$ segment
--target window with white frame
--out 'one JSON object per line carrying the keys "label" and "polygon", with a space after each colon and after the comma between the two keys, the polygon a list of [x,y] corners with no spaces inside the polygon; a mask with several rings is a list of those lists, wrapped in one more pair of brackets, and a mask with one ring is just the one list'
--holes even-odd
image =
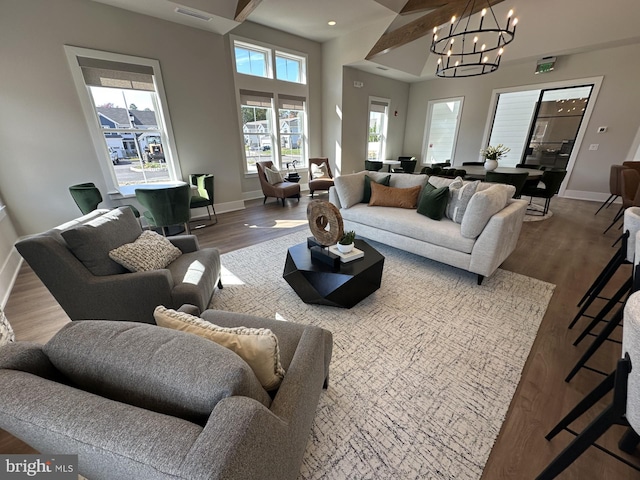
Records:
{"label": "window with white frame", "polygon": [[388,113],[390,101],[386,99],[371,97],[369,100],[369,117],[367,135],[367,159],[380,161],[385,159],[386,141],[387,133]]}
{"label": "window with white frame", "polygon": [[422,163],[427,164],[441,163],[453,160],[460,122],[463,101],[462,97],[431,101],[428,103]]}
{"label": "window with white frame", "polygon": [[271,52],[269,49],[249,44],[243,42],[235,41],[234,46],[236,69],[237,73],[267,78],[272,78],[270,63]]}
{"label": "window with white frame", "polygon": [[273,122],[273,98],[269,94],[258,92],[245,91],[241,90],[240,95],[242,122],[242,129],[246,162],[248,171],[257,171],[255,162],[269,160],[275,163],[273,146],[274,134],[272,126]]}
{"label": "window with white frame", "polygon": [[179,167],[173,158],[174,144],[168,128],[168,113],[162,108],[165,103],[158,61],[70,47],[65,47],[92,137],[108,187],[131,194],[127,186],[180,180]]}
{"label": "window with white frame", "polygon": [[306,84],[306,60],[302,57],[278,51],[275,54],[276,74],[276,78],[283,81]]}
{"label": "window with white frame", "polygon": [[306,143],[305,132],[306,128],[305,121],[305,99],[298,97],[279,95],[278,100],[278,111],[281,165],[288,168],[295,161],[295,166],[304,166],[306,157],[305,150]]}

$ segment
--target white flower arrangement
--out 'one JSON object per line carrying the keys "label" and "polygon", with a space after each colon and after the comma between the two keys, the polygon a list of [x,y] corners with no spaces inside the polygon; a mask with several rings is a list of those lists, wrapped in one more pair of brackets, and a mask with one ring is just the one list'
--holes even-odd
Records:
{"label": "white flower arrangement", "polygon": [[480,153],[485,159],[498,160],[502,157],[506,155],[511,149],[502,144],[498,144],[497,146],[489,146],[485,149],[481,150]]}

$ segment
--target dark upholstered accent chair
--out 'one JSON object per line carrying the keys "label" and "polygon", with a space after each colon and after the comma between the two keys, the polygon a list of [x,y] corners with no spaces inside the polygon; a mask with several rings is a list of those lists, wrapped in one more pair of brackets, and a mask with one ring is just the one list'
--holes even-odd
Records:
{"label": "dark upholstered accent chair", "polygon": [[558,193],[561,185],[567,173],[567,170],[545,170],[540,180],[544,184],[544,188],[536,187],[527,187],[522,190],[522,195],[531,197],[544,198],[545,202],[544,209],[542,215],[546,215],[548,212],[551,198]]}
{"label": "dark upholstered accent chair", "polygon": [[332,350],[332,334],[322,328],[227,312],[209,310],[202,314],[203,319],[225,327],[269,328],[277,336],[281,362],[286,374],[278,389],[267,394],[250,368],[237,354],[218,344],[190,333],[140,323],[100,321],[68,323],[45,345],[29,342],[14,342],[0,348],[0,427],[24,441],[37,451],[78,455],[78,473],[89,479],[234,479],[297,479],[323,386],[327,383]]}
{"label": "dark upholstered accent chair", "polygon": [[516,173],[503,173],[488,171],[485,176],[485,181],[491,183],[501,183],[515,186],[517,188],[512,198],[520,198],[521,195],[527,181],[528,176],[528,172]]}
{"label": "dark upholstered accent chair", "polygon": [[[104,200],[99,189],[91,182],[79,184],[70,186],[69,190],[72,197],[79,208],[83,215],[85,215],[97,209],[99,204]],[[133,211],[136,218],[141,217],[139,212],[133,205],[125,205]]]}
{"label": "dark upholstered accent chair", "polygon": [[417,161],[416,159],[406,159],[402,157],[399,157],[400,162],[400,169],[401,167],[403,173],[407,173],[412,174],[415,172]]}
{"label": "dark upholstered accent chair", "polygon": [[265,170],[266,168],[270,168],[274,165],[272,161],[264,161],[260,162],[256,162],[260,184],[264,195],[263,205],[268,197],[274,197],[278,200],[281,200],[284,208],[285,204],[285,199],[295,197],[299,202],[301,189],[299,184],[285,181],[273,185],[268,182]]}
{"label": "dark upholstered accent chair", "polygon": [[150,227],[161,228],[164,235],[168,234],[167,233],[166,227],[177,225],[184,225],[188,234],[190,231],[189,223],[190,217],[190,207],[191,187],[187,184],[177,186],[162,188],[139,188],[135,189],[136,198],[142,205],[148,209],[143,214]]}
{"label": "dark upholstered accent chair", "polygon": [[[197,195],[192,195],[190,199],[190,209],[206,207],[210,223],[208,226],[217,224],[217,216],[214,205],[214,176],[210,174],[189,174],[189,184],[197,187],[198,193]],[[215,221],[212,221],[210,206],[213,213]]]}
{"label": "dark upholstered accent chair", "polygon": [[[331,170],[328,158],[324,157],[318,157],[316,158],[309,158],[309,189],[313,198],[315,191],[328,191],[334,184],[333,176]],[[325,176],[314,178],[312,165],[322,166],[321,165],[326,163],[327,176]]]}
{"label": "dark upholstered accent chair", "polygon": [[370,171],[377,171],[381,170],[383,166],[383,162],[381,161],[365,160],[365,170]]}
{"label": "dark upholstered accent chair", "polygon": [[182,255],[163,269],[132,273],[108,257],[108,252],[122,245],[134,242],[143,231],[130,209],[122,207],[114,210],[100,209],[42,233],[17,241],[16,248],[72,320],[90,320],[97,319],[143,321],[153,324],[153,311],[158,304],[175,309],[188,302],[203,309],[208,306],[216,286],[220,287],[220,254],[216,248],[200,248],[196,236],[186,235],[170,237],[170,242],[181,250]]}

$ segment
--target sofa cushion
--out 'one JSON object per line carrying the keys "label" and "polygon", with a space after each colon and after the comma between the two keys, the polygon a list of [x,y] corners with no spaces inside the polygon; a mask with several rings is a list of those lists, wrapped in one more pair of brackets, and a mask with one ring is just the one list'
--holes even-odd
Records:
{"label": "sofa cushion", "polygon": [[[335,178],[334,181],[335,189],[342,207],[347,209],[362,201],[364,190],[364,180],[365,172],[359,172],[354,174],[341,175]],[[367,172],[371,174],[375,172]],[[371,177],[377,181],[375,177]]]}
{"label": "sofa cushion", "polygon": [[252,398],[266,406],[270,406],[270,397],[262,387],[249,366],[238,356],[224,347],[196,336],[147,324],[131,322],[97,321],[68,322],[42,349],[55,367],[75,385],[82,389],[113,400],[177,417],[203,425],[218,402],[229,396],[244,396]]}
{"label": "sofa cushion", "polygon": [[274,185],[280,183],[284,181],[282,174],[276,169],[267,167],[263,170],[265,170],[266,177],[269,184]]}
{"label": "sofa cushion", "polygon": [[423,189],[417,209],[417,213],[428,217],[434,220],[441,220],[444,216],[449,196],[449,188],[445,186],[443,187],[437,188],[429,183],[427,183]]}
{"label": "sofa cushion", "polygon": [[394,233],[420,241],[465,253],[471,253],[476,239],[463,238],[460,233],[460,225],[444,217],[440,222],[419,214],[414,210],[389,207],[381,207],[371,208],[364,204],[358,204],[349,209],[341,209],[341,213],[345,222],[352,222],[356,224],[350,226],[357,230],[359,224],[367,225],[377,229]]}
{"label": "sofa cushion", "polygon": [[400,188],[408,188],[416,186],[420,186],[422,190],[422,187],[427,183],[428,177],[427,175],[417,174],[416,175],[403,173],[391,174],[390,185],[391,187]]}
{"label": "sofa cushion", "polygon": [[125,244],[109,252],[109,257],[123,266],[132,272],[156,270],[164,268],[178,258],[182,254],[181,250],[173,245],[168,239],[154,231],[146,230],[132,243]]}
{"label": "sofa cushion", "polygon": [[515,192],[515,187],[511,185],[501,184],[495,184],[484,190],[476,192],[470,200],[461,223],[461,235],[468,238],[477,238],[482,232],[492,216],[502,210]]}
{"label": "sofa cushion", "polygon": [[370,176],[366,175],[364,177],[364,184],[363,197],[361,201],[363,203],[369,203],[371,196],[371,183],[377,183],[382,185],[389,186],[390,179],[390,175],[388,175],[379,181],[373,180]]}
{"label": "sofa cushion", "polygon": [[399,188],[389,187],[373,182],[371,184],[371,196],[368,206],[383,206],[401,208],[414,209],[417,205],[418,196],[422,186],[416,186],[408,188]]}
{"label": "sofa cushion", "polygon": [[472,197],[476,192],[480,181],[469,182],[465,184],[459,176],[460,181],[458,183],[452,182],[449,186],[449,193],[445,216],[457,223],[461,223],[468,205]]}
{"label": "sofa cushion", "polygon": [[154,312],[154,317],[158,326],[174,329],[194,334],[212,341],[229,349],[237,354],[251,367],[259,381],[266,390],[272,390],[277,388],[284,377],[285,372],[281,364],[280,359],[278,340],[271,330],[264,328],[252,328],[240,327],[230,328],[222,327],[192,315],[158,306]]}
{"label": "sofa cushion", "polygon": [[122,207],[106,213],[81,225],[75,226],[61,232],[61,235],[74,255],[78,258],[93,275],[108,275],[126,273],[127,269],[113,260],[109,256],[110,251],[125,244],[134,242],[142,232],[141,228],[131,209],[127,207]]}

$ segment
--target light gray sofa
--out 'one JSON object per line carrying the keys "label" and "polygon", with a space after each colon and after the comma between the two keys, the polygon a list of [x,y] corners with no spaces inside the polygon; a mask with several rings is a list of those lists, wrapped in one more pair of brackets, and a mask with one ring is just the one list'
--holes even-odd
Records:
{"label": "light gray sofa", "polygon": [[232,351],[196,335],[142,323],[102,321],[69,322],[45,346],[29,342],[17,342],[0,347],[0,427],[44,454],[78,454],[79,473],[92,480],[111,479],[182,479],[293,480],[297,478],[323,384],[327,381],[332,349],[332,334],[321,328],[219,311],[205,311],[201,317],[226,327],[245,326],[271,329],[278,338],[281,362],[286,372],[280,387],[270,395],[264,390],[248,365]]}
{"label": "light gray sofa", "polygon": [[[359,202],[363,195],[365,174],[378,183],[390,174],[390,187],[407,188],[419,185],[424,186],[430,178],[426,175],[411,175],[368,171],[336,177],[334,187],[330,189],[329,201],[339,209],[343,218],[345,231],[354,230],[359,236],[383,243],[446,264],[478,274],[478,285],[486,277],[491,275],[516,247],[525,213],[527,201],[510,199],[516,188],[507,184],[496,188],[505,188],[504,202],[498,205],[494,201],[482,202],[478,198],[472,210],[470,201],[466,215],[471,211],[479,212],[478,217],[486,218],[487,222],[478,235],[463,235],[464,222],[471,223],[471,219],[465,219],[461,225],[445,217],[440,220],[434,220],[418,213],[415,209],[373,206]],[[431,182],[437,187],[449,185],[454,179],[431,177]],[[478,187],[478,192],[484,191],[495,184],[481,182]],[[487,203],[483,210],[476,208]]]}
{"label": "light gray sofa", "polygon": [[219,251],[215,248],[200,248],[196,237],[192,235],[181,235],[168,238],[172,243],[182,251],[182,255],[165,268],[149,271],[131,272],[109,258],[109,251],[127,243],[134,242],[143,231],[131,210],[125,206],[114,210],[99,209],[42,233],[21,240],[16,243],[17,249],[72,320],[90,319],[144,321],[153,324],[153,312],[156,306],[163,305],[169,308],[178,308],[184,304],[192,304],[203,310],[208,307],[216,286],[221,287],[220,278],[221,268]]}

